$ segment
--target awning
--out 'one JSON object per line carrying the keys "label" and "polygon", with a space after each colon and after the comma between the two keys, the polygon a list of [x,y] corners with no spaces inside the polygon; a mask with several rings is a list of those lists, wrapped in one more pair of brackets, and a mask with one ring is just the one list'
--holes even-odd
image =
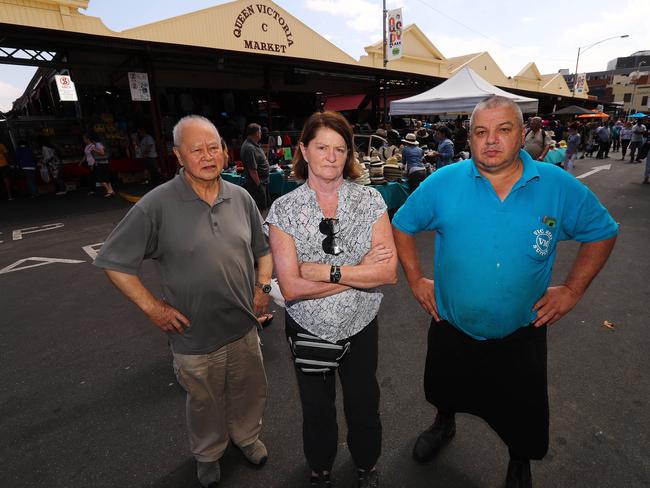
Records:
{"label": "awning", "polygon": [[364,99],[366,95],[362,94],[356,94],[358,95],[335,96],[329,97],[326,101],[324,107],[325,111],[335,111],[356,110]]}

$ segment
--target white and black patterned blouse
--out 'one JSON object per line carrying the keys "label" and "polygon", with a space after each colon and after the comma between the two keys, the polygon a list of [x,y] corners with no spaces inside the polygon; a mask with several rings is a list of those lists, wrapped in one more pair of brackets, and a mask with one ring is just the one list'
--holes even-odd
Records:
{"label": "white and black patterned blouse", "polygon": [[[340,230],[336,237],[343,252],[337,256],[327,254],[323,251],[322,242],[325,237],[318,228],[323,216],[314,191],[306,183],[275,201],[272,206],[266,220],[266,224],[271,224],[293,237],[299,262],[322,263],[333,265],[357,265],[371,248],[372,226],[386,210],[386,205],[380,193],[375,189],[345,181],[339,189],[337,216]],[[383,294],[375,289],[350,289],[335,295],[319,299],[299,300],[287,303],[287,313],[303,328],[325,340],[335,342],[357,334],[377,315]]]}

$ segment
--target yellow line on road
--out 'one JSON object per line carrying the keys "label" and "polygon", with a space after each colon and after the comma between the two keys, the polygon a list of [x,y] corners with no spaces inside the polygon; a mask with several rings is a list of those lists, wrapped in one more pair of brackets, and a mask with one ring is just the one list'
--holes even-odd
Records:
{"label": "yellow line on road", "polygon": [[126,200],[131,203],[135,203],[139,201],[141,198],[140,196],[136,196],[132,195],[122,192],[118,192],[119,196],[120,196]]}

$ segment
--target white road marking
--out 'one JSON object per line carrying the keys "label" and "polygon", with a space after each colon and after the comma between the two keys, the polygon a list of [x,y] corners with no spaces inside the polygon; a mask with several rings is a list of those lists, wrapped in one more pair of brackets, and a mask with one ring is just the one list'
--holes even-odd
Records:
{"label": "white road marking", "polygon": [[13,231],[13,239],[14,241],[23,239],[23,235],[29,234],[46,231],[54,230],[58,228],[61,228],[65,225],[62,223],[55,223],[53,224],[49,224],[41,226],[31,227],[19,229]]}
{"label": "white road marking", "polygon": [[[35,257],[30,257],[28,258],[22,259],[4,268],[0,269],[0,275],[13,272],[46,265],[55,263],[74,264],[84,263],[85,261],[81,260],[63,259],[57,258]],[[20,266],[29,261],[36,261],[36,264],[32,264],[24,266]]]}
{"label": "white road marking", "polygon": [[83,246],[83,248],[82,248],[90,258],[94,260],[95,259],[97,255],[99,250],[103,244],[105,242],[101,242],[101,243],[92,244],[92,245]]}
{"label": "white road marking", "polygon": [[578,176],[575,177],[579,179],[585,178],[591,175],[601,171],[604,170],[610,170],[611,168],[611,164],[606,164],[608,165],[603,165],[595,167],[593,167],[591,171],[585,173]]}

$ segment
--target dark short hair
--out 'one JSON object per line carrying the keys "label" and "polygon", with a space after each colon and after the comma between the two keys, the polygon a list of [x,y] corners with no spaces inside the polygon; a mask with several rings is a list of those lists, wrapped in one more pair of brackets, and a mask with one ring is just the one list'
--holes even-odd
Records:
{"label": "dark short hair", "polygon": [[445,138],[449,139],[452,135],[450,129],[445,125],[441,125],[436,128],[436,132],[439,132],[443,134]]}
{"label": "dark short hair", "polygon": [[261,127],[259,124],[255,123],[250,123],[246,128],[246,135],[247,137],[251,135],[253,135],[261,131]]}
{"label": "dark short hair", "polygon": [[[336,112],[327,111],[323,112],[315,112],[308,118],[303,127],[300,137],[300,141],[305,147],[314,139],[318,131],[322,128],[327,128],[333,130],[343,138],[348,151],[343,173],[343,178],[358,178],[361,174],[355,163],[354,156],[354,149],[352,128],[346,118]],[[294,155],[293,162],[293,169],[296,177],[303,180],[308,178],[308,163],[304,160],[301,149],[297,148]]]}

